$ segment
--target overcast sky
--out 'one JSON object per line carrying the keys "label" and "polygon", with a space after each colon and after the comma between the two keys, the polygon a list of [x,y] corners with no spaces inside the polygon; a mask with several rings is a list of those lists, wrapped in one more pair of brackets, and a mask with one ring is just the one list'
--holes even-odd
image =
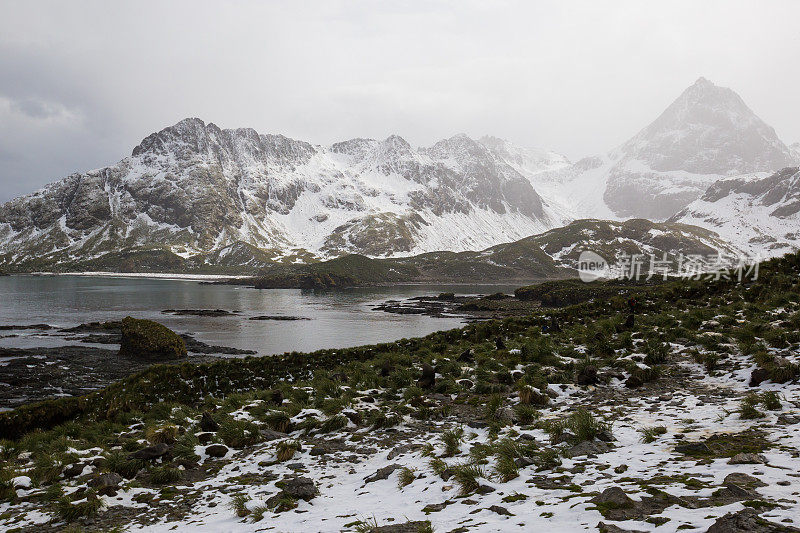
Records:
{"label": "overcast sky", "polygon": [[791,1],[583,2],[484,1],[420,2],[407,1],[233,2],[81,2],[1,1],[0,6],[0,202],[72,173],[108,165],[126,156],[144,136],[192,115],[224,127],[248,127],[323,144],[358,136],[380,138],[396,133],[419,146],[462,132],[474,137],[490,133],[520,144],[554,149],[574,159],[613,148],[653,120],[682,90],[701,76],[738,92],[752,109],[776,130],[785,143],[800,141],[800,2]]}

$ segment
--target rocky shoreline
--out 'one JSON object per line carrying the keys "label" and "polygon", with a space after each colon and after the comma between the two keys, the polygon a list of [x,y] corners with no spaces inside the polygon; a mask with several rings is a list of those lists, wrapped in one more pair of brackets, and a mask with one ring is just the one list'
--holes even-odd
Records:
{"label": "rocky shoreline", "polygon": [[501,293],[496,293],[489,295],[474,295],[464,296],[451,293],[441,293],[437,295],[413,297],[403,300],[390,299],[372,308],[373,310],[396,314],[416,314],[434,317],[462,317],[468,321],[481,320],[487,320],[529,315],[540,307],[539,301],[517,299],[512,295]]}
{"label": "rocky shoreline", "polygon": [[[152,358],[121,355],[118,347],[122,341],[122,324],[118,322],[94,322],[61,329],[45,324],[21,325],[8,325],[0,327],[5,336],[15,336],[17,331],[40,331],[50,337],[74,343],[103,345],[109,348],[71,344],[57,347],[35,348],[0,348],[0,404],[0,408],[11,408],[28,403],[67,396],[79,396],[98,389],[156,364],[177,364],[186,361],[183,357]],[[199,341],[186,333],[181,336],[192,362],[211,362],[225,355],[256,355],[255,351],[212,345]]]}

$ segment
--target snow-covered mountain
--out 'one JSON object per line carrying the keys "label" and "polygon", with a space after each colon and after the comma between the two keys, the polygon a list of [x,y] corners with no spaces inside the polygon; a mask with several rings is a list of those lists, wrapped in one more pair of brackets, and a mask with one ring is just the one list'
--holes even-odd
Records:
{"label": "snow-covered mountain", "polygon": [[790,149],[793,157],[795,161],[795,163],[800,164],[800,142],[795,142],[789,146]]}
{"label": "snow-covered mountain", "polygon": [[428,251],[481,249],[491,245],[514,240],[564,224],[569,219],[536,193],[529,179],[536,173],[567,166],[566,158],[550,152],[520,149],[491,137],[478,142],[462,134],[417,150],[398,135],[383,140],[355,139],[321,147],[279,135],[262,135],[251,129],[225,130],[197,119],[187,119],[145,138],[128,157],[113,166],[70,176],[43,189],[0,206],[0,262],[36,267],[96,258],[123,250],[167,250],[182,257],[202,256],[219,263],[232,253],[242,262],[253,256],[294,260],[356,252],[374,256],[403,255]]}
{"label": "snow-covered mountain", "polygon": [[582,217],[617,218],[643,217],[653,220],[664,220],[701,196],[710,185],[721,178],[757,172],[772,172],[793,164],[797,157],[777,136],[774,130],[753,113],[732,89],[717,86],[701,77],[680,95],[656,120],[618,148],[605,155],[582,159],[566,170],[555,172],[560,183],[557,194]]}
{"label": "snow-covered mountain", "polygon": [[672,217],[670,221],[700,226],[716,232],[724,239],[745,251],[763,256],[776,256],[800,249],[800,167],[787,167],[767,177],[753,176],[735,179],[720,180],[712,185],[703,196]]}

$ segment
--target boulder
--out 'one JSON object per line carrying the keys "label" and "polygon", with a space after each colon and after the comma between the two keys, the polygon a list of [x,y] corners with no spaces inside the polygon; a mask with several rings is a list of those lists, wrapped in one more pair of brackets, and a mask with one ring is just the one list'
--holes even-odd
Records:
{"label": "boulder", "polygon": [[598,372],[596,367],[592,365],[587,365],[581,369],[578,373],[576,377],[576,383],[579,385],[593,385],[598,383]]}
{"label": "boulder", "polygon": [[603,522],[599,522],[597,526],[600,533],[647,533],[641,530],[634,530],[624,529],[612,524],[607,524]]}
{"label": "boulder", "polygon": [[98,494],[109,496],[115,495],[120,485],[123,481],[123,478],[119,474],[111,472],[113,473],[104,473],[99,475],[90,481],[88,484],[96,489]]}
{"label": "boulder", "polygon": [[184,357],[188,354],[184,339],[166,327],[153,321],[126,317],[122,322],[122,335],[119,354],[123,356],[162,359],[172,359]]}
{"label": "boulder", "polygon": [[201,432],[195,434],[200,444],[207,444],[211,443],[212,439],[213,439],[214,433],[210,432]]}
{"label": "boulder", "polygon": [[759,533],[800,532],[800,529],[782,524],[777,524],[766,520],[758,516],[757,511],[751,508],[746,508],[734,513],[732,512],[719,518],[707,531],[707,533]]}
{"label": "boulder", "polygon": [[10,482],[11,486],[15,489],[29,489],[32,485],[32,481],[30,477],[22,475],[24,476],[19,476],[12,478]]}
{"label": "boulder", "polygon": [[619,487],[609,487],[589,501],[599,506],[603,506],[615,509],[621,509],[633,507],[635,502]]}
{"label": "boulder", "polygon": [[705,443],[701,442],[688,442],[690,443],[681,444],[676,446],[675,449],[676,452],[686,455],[694,456],[699,455],[706,455],[711,454],[711,450]]}
{"label": "boulder", "polygon": [[312,447],[309,453],[310,456],[314,457],[327,455],[331,453],[331,451],[328,447],[323,444],[319,444]]}
{"label": "boulder", "polygon": [[383,480],[387,479],[393,472],[401,467],[397,464],[392,464],[387,466],[380,468],[374,473],[366,477],[364,480],[365,483],[371,483],[376,481]]}
{"label": "boulder", "polygon": [[228,447],[222,444],[213,444],[205,448],[205,452],[209,457],[220,458],[225,456],[229,451]]}
{"label": "boulder", "polygon": [[284,439],[288,438],[290,436],[286,433],[276,431],[266,428],[259,429],[259,433],[264,441],[270,441]]}
{"label": "boulder", "polygon": [[762,368],[757,368],[752,371],[749,383],[749,387],[758,387],[762,382],[767,380],[770,378],[770,374],[769,370]]}
{"label": "boulder", "polygon": [[731,458],[728,462],[728,464],[766,464],[767,462],[766,458],[762,455],[754,453],[738,453]]}
{"label": "boulder", "polygon": [[145,447],[132,453],[127,456],[131,459],[146,460],[153,460],[161,457],[168,453],[170,447],[165,443],[159,443],[154,445]]}
{"label": "boulder", "polygon": [[608,452],[611,448],[606,442],[593,440],[591,441],[583,441],[571,447],[566,452],[567,457],[575,457],[591,455],[596,455]]}
{"label": "boulder", "polygon": [[219,430],[219,425],[212,416],[209,412],[205,411],[202,415],[199,425],[200,429],[205,432],[215,432]]}
{"label": "boulder", "polygon": [[312,479],[300,476],[301,477],[293,477],[285,479],[281,482],[281,486],[283,493],[295,499],[308,501],[314,498],[319,492]]}
{"label": "boulder", "polygon": [[78,462],[70,465],[66,467],[63,471],[64,478],[68,478],[67,479],[76,477],[82,474],[84,469],[86,465],[82,463]]}
{"label": "boulder", "polygon": [[768,485],[755,477],[754,477],[744,473],[732,473],[727,475],[723,481],[723,485],[734,485],[747,488],[763,487]]}

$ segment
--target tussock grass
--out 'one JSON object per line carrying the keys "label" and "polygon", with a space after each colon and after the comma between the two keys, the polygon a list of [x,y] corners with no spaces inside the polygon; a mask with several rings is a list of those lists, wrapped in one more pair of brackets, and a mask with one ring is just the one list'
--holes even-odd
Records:
{"label": "tussock grass", "polygon": [[276,457],[279,462],[284,462],[294,457],[295,453],[301,450],[301,443],[295,440],[285,440],[279,442],[276,446]]}
{"label": "tussock grass", "polygon": [[171,465],[164,465],[153,467],[149,470],[150,482],[156,485],[172,484],[182,480],[184,476],[184,472],[180,469]]}
{"label": "tussock grass", "polygon": [[444,448],[442,457],[451,457],[460,454],[460,446],[463,441],[463,437],[464,433],[463,428],[458,427],[452,430],[447,430],[442,433],[441,438]]}
{"label": "tussock grass", "polygon": [[237,493],[239,494],[234,495],[229,505],[230,507],[238,517],[245,517],[250,513],[250,509],[248,509],[247,504],[250,500],[250,496],[242,493]]}
{"label": "tussock grass", "polygon": [[653,427],[645,427],[639,430],[642,435],[640,439],[642,443],[651,443],[655,441],[657,437],[661,435],[666,434],[667,430],[665,426],[657,426]]}
{"label": "tussock grass", "polygon": [[485,472],[481,466],[470,463],[451,466],[454,481],[458,484],[461,496],[466,496],[475,492],[480,486],[478,479],[485,477]]}
{"label": "tussock grass", "polygon": [[415,470],[408,467],[404,467],[400,469],[398,477],[398,485],[399,489],[401,489],[408,485],[412,483],[416,478]]}
{"label": "tussock grass", "polygon": [[260,439],[260,435],[258,426],[252,422],[248,421],[235,420],[230,417],[220,423],[220,428],[217,434],[227,446],[234,448],[240,448],[256,444]]}

